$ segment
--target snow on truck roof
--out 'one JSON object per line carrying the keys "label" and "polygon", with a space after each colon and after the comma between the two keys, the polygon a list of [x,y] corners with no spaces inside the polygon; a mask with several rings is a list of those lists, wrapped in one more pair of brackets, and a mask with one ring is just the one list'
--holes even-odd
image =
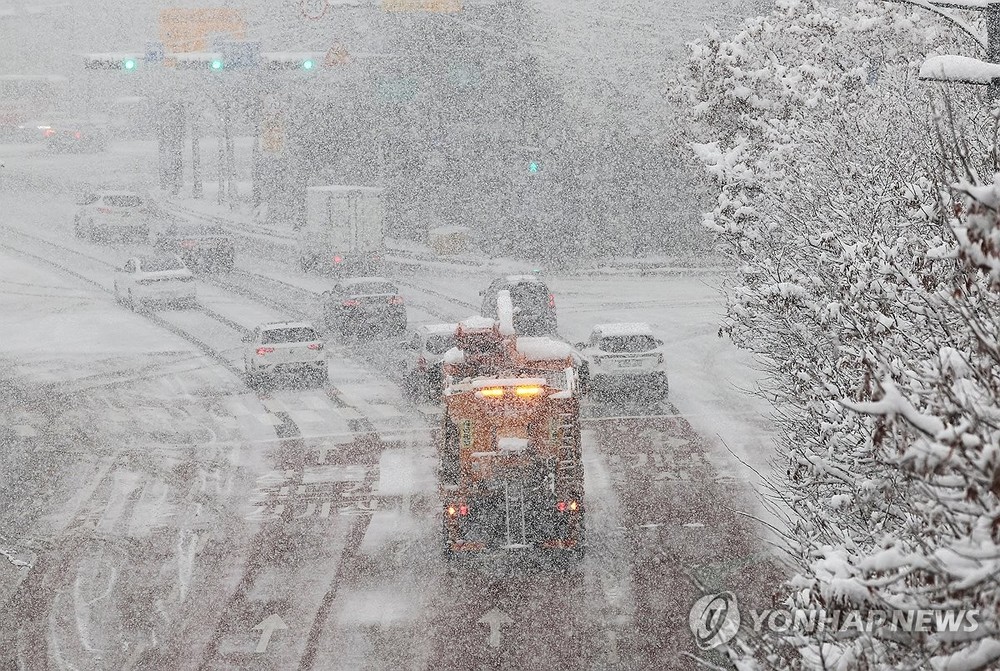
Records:
{"label": "snow on truck roof", "polygon": [[437,324],[433,324],[421,325],[419,328],[423,331],[429,334],[440,334],[453,335],[457,327],[457,323],[441,323]]}
{"label": "snow on truck roof", "polygon": [[574,350],[569,344],[546,337],[532,337],[522,336],[517,338],[517,351],[530,361],[539,361],[563,359],[572,356]]}
{"label": "snow on truck roof", "polygon": [[653,332],[649,324],[642,322],[635,322],[631,323],[617,323],[599,324],[594,326],[594,331],[599,332],[602,336],[607,337],[626,336],[641,335],[652,336]]}
{"label": "snow on truck roof", "polygon": [[483,329],[492,328],[496,323],[495,319],[475,315],[467,318],[461,321],[460,324],[463,328],[470,329]]}

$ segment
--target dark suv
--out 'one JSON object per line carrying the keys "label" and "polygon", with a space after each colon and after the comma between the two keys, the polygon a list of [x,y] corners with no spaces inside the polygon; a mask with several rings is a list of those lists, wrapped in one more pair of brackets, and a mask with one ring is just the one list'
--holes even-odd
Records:
{"label": "dark suv", "polygon": [[322,321],[329,330],[337,330],[343,335],[377,332],[385,332],[399,334],[405,331],[407,323],[406,312],[403,299],[396,285],[383,278],[375,277],[345,279],[335,285],[332,290],[323,293],[323,310]]}
{"label": "dark suv", "polygon": [[555,304],[553,295],[542,281],[533,275],[513,275],[496,279],[479,295],[483,296],[482,315],[494,319],[498,319],[498,293],[505,290],[510,293],[513,310],[514,329],[517,334],[527,336],[540,336],[555,335],[557,328]]}

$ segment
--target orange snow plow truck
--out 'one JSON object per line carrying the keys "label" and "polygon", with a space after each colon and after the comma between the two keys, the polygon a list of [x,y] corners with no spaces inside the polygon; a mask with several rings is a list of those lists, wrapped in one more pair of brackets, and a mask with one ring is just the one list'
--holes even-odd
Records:
{"label": "orange snow plow truck", "polygon": [[535,555],[546,554],[573,559],[582,556],[584,537],[583,474],[581,459],[579,415],[579,386],[569,345],[546,338],[515,337],[513,329],[491,319],[475,317],[457,325],[456,346],[446,356],[443,364],[445,413],[438,448],[438,479],[443,508],[443,550],[446,557],[492,551],[521,551]]}

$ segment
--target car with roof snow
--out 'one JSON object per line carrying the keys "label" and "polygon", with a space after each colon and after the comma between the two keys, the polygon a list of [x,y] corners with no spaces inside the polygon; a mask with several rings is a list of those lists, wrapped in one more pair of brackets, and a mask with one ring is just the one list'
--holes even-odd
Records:
{"label": "car with roof snow", "polygon": [[157,250],[178,254],[190,268],[197,270],[230,272],[234,269],[235,255],[235,243],[233,235],[220,226],[213,224],[185,221],[173,220],[160,227],[155,234],[154,246]]}
{"label": "car with roof snow", "polygon": [[113,238],[128,239],[145,242],[149,236],[151,211],[146,198],[136,192],[120,190],[102,190],[80,194],[77,200],[78,209],[74,217],[74,233],[79,238],[86,238],[97,241],[106,241]]}
{"label": "car with roof snow", "polygon": [[170,254],[137,255],[129,259],[115,272],[114,285],[114,294],[117,301],[133,309],[140,309],[151,303],[179,303],[194,307],[197,303],[196,287],[193,275],[178,256]]}
{"label": "car with roof snow", "polygon": [[543,281],[536,275],[510,275],[494,279],[489,286],[479,294],[482,296],[482,316],[493,319],[499,319],[498,300],[500,293],[504,291],[509,292],[513,309],[513,324],[515,332],[519,335],[534,336],[547,336],[556,334],[557,322],[554,295]]}
{"label": "car with roof snow", "polygon": [[441,366],[445,355],[455,344],[455,331],[458,324],[452,323],[420,325],[410,338],[401,342],[400,346],[409,355],[403,366],[403,388],[408,397],[415,400],[439,397],[442,390],[442,375]]}
{"label": "car with roof snow", "polygon": [[298,376],[296,380],[304,376],[312,377],[318,384],[326,383],[328,371],[324,342],[312,324],[308,322],[267,322],[259,325],[244,337],[244,366],[247,382],[252,385],[271,379],[277,375],[290,374]]}
{"label": "car with roof snow", "polygon": [[663,342],[655,337],[650,325],[643,322],[611,323],[595,325],[587,342],[577,343],[576,347],[588,361],[588,386],[590,391],[602,395],[612,395],[617,398],[638,393],[664,399],[668,392],[668,377],[664,361]]}
{"label": "car with roof snow", "polygon": [[407,324],[407,316],[403,298],[397,286],[387,279],[380,277],[361,277],[341,280],[330,289],[322,294],[322,321],[328,330],[336,331],[345,336],[377,332],[392,334],[400,334],[405,332]]}

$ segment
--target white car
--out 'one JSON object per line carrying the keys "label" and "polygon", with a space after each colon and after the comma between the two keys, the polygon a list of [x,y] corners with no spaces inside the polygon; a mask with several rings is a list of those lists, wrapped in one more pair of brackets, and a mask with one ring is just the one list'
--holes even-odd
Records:
{"label": "white car", "polygon": [[655,338],[649,325],[645,323],[611,323],[595,325],[588,342],[575,345],[589,361],[588,386],[591,391],[612,393],[617,397],[641,393],[649,394],[657,398],[666,398],[668,391],[668,381],[661,341]]}
{"label": "white car", "polygon": [[196,285],[192,274],[178,256],[171,254],[130,257],[115,274],[114,285],[114,293],[117,300],[133,309],[139,309],[150,303],[182,303],[192,307],[197,304]]}
{"label": "white car", "polygon": [[320,384],[325,383],[328,371],[324,343],[311,323],[304,322],[274,322],[259,325],[242,340],[246,345],[244,353],[244,366],[248,382],[252,384],[279,373],[289,372],[310,374],[315,377]]}
{"label": "white car", "polygon": [[99,191],[83,194],[77,201],[79,208],[74,217],[74,232],[77,237],[95,240],[107,240],[112,238],[127,239],[146,242],[149,236],[150,210],[145,197],[130,191]]}

